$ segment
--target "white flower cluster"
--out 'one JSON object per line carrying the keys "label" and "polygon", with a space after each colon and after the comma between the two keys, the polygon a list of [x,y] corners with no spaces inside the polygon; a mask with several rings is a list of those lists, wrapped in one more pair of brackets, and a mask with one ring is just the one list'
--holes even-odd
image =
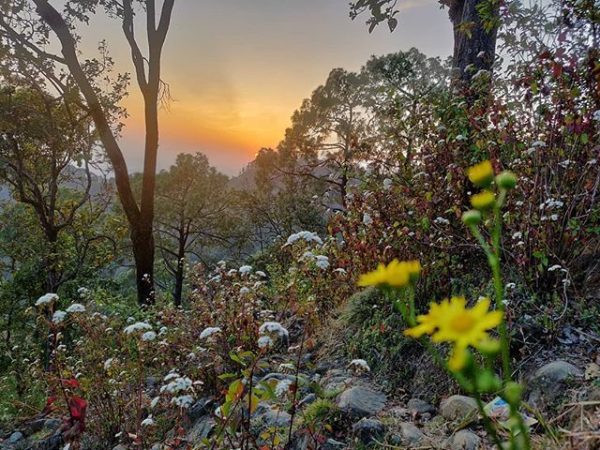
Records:
{"label": "white flower cluster", "polygon": [[443,217],[439,216],[434,219],[434,223],[440,225],[449,225],[450,223],[450,221]]}
{"label": "white flower cluster", "polygon": [[287,240],[285,245],[291,245],[299,240],[303,240],[307,242],[314,242],[320,245],[324,242],[321,239],[316,233],[307,231],[300,231],[289,236]]}
{"label": "white flower cluster", "polygon": [[39,306],[43,305],[48,304],[54,301],[58,301],[59,298],[57,294],[51,293],[47,293],[38,298],[39,299],[35,302],[35,306]]}
{"label": "white flower cluster", "polygon": [[153,341],[156,339],[157,335],[154,331],[146,331],[148,332],[143,333],[141,337],[141,340],[146,342]]}
{"label": "white flower cluster", "polygon": [[73,303],[73,304],[69,306],[66,310],[67,313],[78,313],[85,312],[86,310],[85,306],[81,304],[77,303]]}
{"label": "white flower cluster", "polygon": [[152,330],[152,326],[150,325],[146,322],[136,322],[126,327],[123,331],[126,334],[132,334],[139,331],[145,331]]}
{"label": "white flower cluster", "polygon": [[266,322],[262,324],[259,328],[259,334],[275,334],[281,337],[285,338],[289,337],[289,333],[287,329],[283,327],[280,323],[271,321],[270,322]]}
{"label": "white flower cluster", "polygon": [[52,318],[52,322],[57,324],[63,322],[64,318],[65,318],[67,313],[64,311],[59,310],[55,311]]}
{"label": "white flower cluster", "polygon": [[[175,372],[172,372],[166,376],[165,375],[164,382],[169,382],[160,388],[160,393],[167,393],[175,395],[171,400],[171,403],[181,408],[187,408],[191,406],[193,402],[193,398],[190,393],[193,389],[193,383],[190,378],[182,376]],[[158,402],[156,398],[152,402],[154,407]]]}
{"label": "white flower cluster", "polygon": [[563,207],[565,203],[561,201],[556,199],[550,198],[544,202],[539,205],[539,209],[541,210],[550,209],[559,209]]}
{"label": "white flower cluster", "polygon": [[253,269],[252,266],[248,265],[244,265],[239,268],[239,273],[243,275],[245,275],[251,273]]}
{"label": "white flower cluster", "polygon": [[217,327],[206,327],[200,334],[200,339],[206,339],[212,336],[217,333],[219,333],[222,331],[221,328]]}

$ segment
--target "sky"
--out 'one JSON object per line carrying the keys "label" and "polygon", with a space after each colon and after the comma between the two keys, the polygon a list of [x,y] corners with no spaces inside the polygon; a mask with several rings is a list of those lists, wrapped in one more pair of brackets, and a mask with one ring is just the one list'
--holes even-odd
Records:
{"label": "sky", "polygon": [[[337,67],[358,71],[371,55],[379,55],[415,47],[429,56],[449,56],[452,48],[452,29],[445,10],[440,10],[437,0],[399,0],[399,25],[392,34],[384,23],[370,35],[365,24],[366,14],[353,21],[349,18],[349,0],[177,0],[171,26],[163,53],[162,78],[170,87],[172,102],[160,112],[160,130],[159,169],[168,168],[180,152],[204,152],[214,166],[229,175],[235,175],[250,161],[261,147],[275,147],[282,138],[293,112],[314,89],[325,81],[330,70]],[[100,38],[106,39],[119,72],[132,72],[128,49],[118,23],[106,17],[96,16],[82,32],[81,48],[85,56],[92,55]],[[141,169],[143,160],[143,141],[144,131],[141,98],[133,81],[129,95],[124,102],[129,114],[121,142],[131,173]]]}

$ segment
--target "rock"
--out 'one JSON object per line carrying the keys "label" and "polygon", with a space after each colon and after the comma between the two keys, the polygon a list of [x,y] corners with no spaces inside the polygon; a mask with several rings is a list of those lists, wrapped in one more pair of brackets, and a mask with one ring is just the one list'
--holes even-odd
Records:
{"label": "rock", "polygon": [[322,450],[341,450],[346,448],[346,446],[344,443],[337,441],[333,439],[329,439],[321,446]]}
{"label": "rock", "polygon": [[116,446],[111,450],[128,450],[127,447],[126,447],[121,444],[120,444]]}
{"label": "rock", "polygon": [[24,439],[24,435],[20,431],[16,431],[10,435],[8,439],[3,443],[9,445],[14,445],[18,443],[20,441]]}
{"label": "rock", "polygon": [[435,409],[432,405],[420,399],[416,398],[411,398],[407,404],[407,409],[412,413],[424,414],[427,413],[434,413]]}
{"label": "rock", "polygon": [[285,411],[278,410],[271,406],[269,406],[260,411],[257,409],[252,420],[254,426],[262,427],[260,426],[269,427],[285,427],[289,426],[291,419],[291,415]]}
{"label": "rock", "polygon": [[313,393],[307,395],[298,403],[298,407],[301,408],[315,402],[317,399],[316,395]]}
{"label": "rock", "polygon": [[381,441],[385,432],[385,426],[381,421],[374,419],[363,418],[352,426],[353,435],[360,440],[363,444],[368,445],[376,441]]}
{"label": "rock", "polygon": [[186,436],[187,441],[193,444],[200,444],[202,440],[210,437],[216,427],[216,421],[211,417],[207,417],[205,416],[199,420],[191,427]]}
{"label": "rock", "polygon": [[356,386],[342,392],[338,399],[337,403],[340,409],[345,413],[353,417],[360,418],[375,415],[384,408],[387,398],[385,394],[368,387]]}
{"label": "rock", "polygon": [[481,446],[481,438],[477,435],[471,431],[464,429],[454,434],[448,441],[449,447],[455,450],[478,450]]}
{"label": "rock", "polygon": [[425,436],[421,430],[412,423],[408,422],[400,422],[401,444],[409,447],[414,446],[418,446],[424,440]]}
{"label": "rock", "polygon": [[529,385],[530,393],[527,401],[533,406],[541,409],[550,406],[558,400],[562,395],[567,382],[584,374],[581,370],[568,362],[559,360],[547,364],[538,369],[529,381]]}
{"label": "rock", "polygon": [[188,410],[187,414],[189,418],[192,423],[196,422],[197,420],[211,412],[214,405],[213,399],[209,397],[204,397],[195,402]]}
{"label": "rock", "polygon": [[440,403],[440,412],[442,416],[450,420],[462,420],[470,417],[474,417],[477,413],[477,404],[474,398],[461,395],[454,395],[447,398]]}

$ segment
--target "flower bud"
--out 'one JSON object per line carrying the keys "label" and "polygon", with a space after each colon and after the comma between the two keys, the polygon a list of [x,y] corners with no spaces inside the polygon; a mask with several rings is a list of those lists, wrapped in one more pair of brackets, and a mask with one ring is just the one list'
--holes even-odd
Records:
{"label": "flower bud", "polygon": [[509,404],[513,405],[517,405],[520,403],[523,391],[523,387],[519,384],[515,382],[511,381],[506,384],[504,389],[504,393],[503,397]]}
{"label": "flower bud", "polygon": [[479,211],[475,210],[470,210],[463,213],[462,217],[462,221],[468,226],[475,226],[481,223],[482,217],[481,213]]}
{"label": "flower bud", "polygon": [[517,182],[517,178],[515,174],[509,171],[504,171],[496,176],[496,184],[503,189],[510,190],[515,188]]}

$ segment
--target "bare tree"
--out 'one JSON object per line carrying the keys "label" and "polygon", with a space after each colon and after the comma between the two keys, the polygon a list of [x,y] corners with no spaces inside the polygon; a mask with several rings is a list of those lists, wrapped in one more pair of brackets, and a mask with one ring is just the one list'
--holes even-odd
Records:
{"label": "bare tree", "polygon": [[[136,270],[136,280],[139,304],[151,304],[154,300],[154,239],[153,230],[155,181],[159,138],[158,109],[160,100],[165,91],[161,78],[161,60],[163,48],[170,25],[175,0],[164,0],[159,8],[155,0],[68,0],[61,12],[48,0],[7,0],[0,9],[0,34],[8,56],[27,61],[45,75],[51,85],[60,89],[67,83],[74,83],[79,90],[82,103],[91,117],[114,171],[117,191],[129,224]],[[76,24],[88,21],[98,8],[104,8],[108,15],[120,21],[124,35],[131,51],[131,57],[135,70],[135,77],[144,102],[145,137],[143,180],[140,201],[136,200],[129,178],[127,166],[118,139],[119,127],[112,126],[114,118],[110,103],[102,94],[102,90],[90,75],[88,60],[82,62],[78,47],[80,39],[76,32]],[[142,52],[134,24],[135,13],[145,14],[146,56]],[[54,55],[46,50],[50,34],[59,41],[61,55]]]}

